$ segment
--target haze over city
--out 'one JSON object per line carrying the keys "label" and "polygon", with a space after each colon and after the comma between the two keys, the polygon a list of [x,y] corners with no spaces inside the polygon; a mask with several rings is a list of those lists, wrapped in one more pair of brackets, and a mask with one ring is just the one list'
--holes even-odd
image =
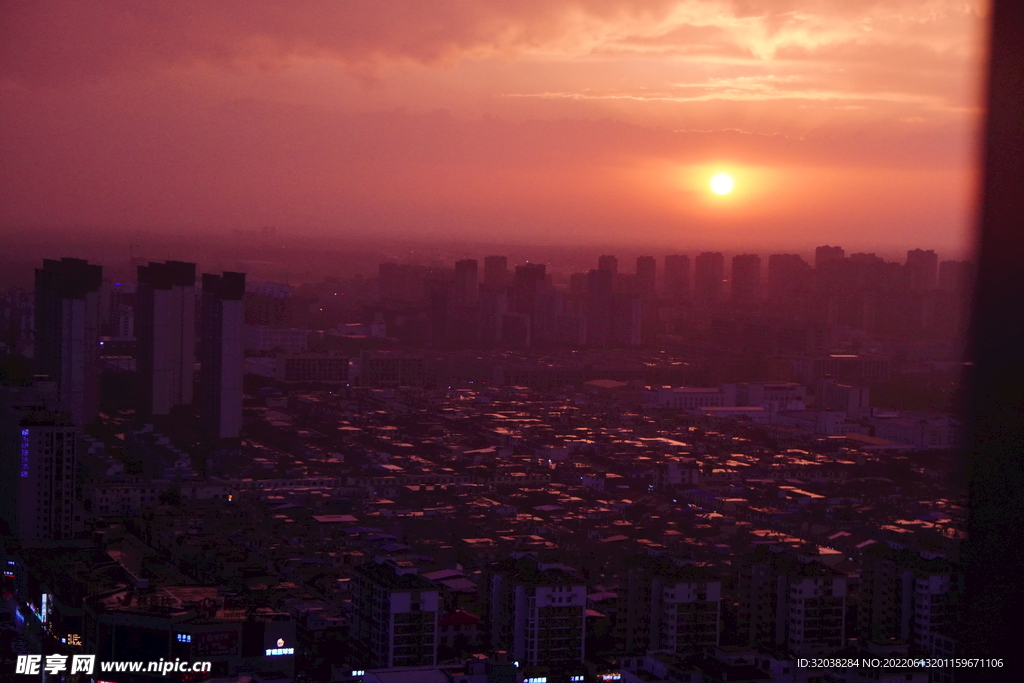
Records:
{"label": "haze over city", "polygon": [[1020,301],[1019,206],[1021,49],[1004,5],[977,0],[383,0],[359,2],[57,0],[0,4],[0,674],[143,683],[159,677],[184,683],[852,683],[959,683],[1015,671],[1020,598],[1014,500],[1024,497]]}

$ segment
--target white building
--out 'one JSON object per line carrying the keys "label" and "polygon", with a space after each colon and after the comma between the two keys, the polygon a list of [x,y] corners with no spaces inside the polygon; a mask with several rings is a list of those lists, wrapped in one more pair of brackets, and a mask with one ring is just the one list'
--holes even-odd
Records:
{"label": "white building", "polygon": [[532,556],[511,557],[493,568],[489,588],[491,594],[489,627],[492,646],[507,650],[512,658],[524,667],[547,666],[565,668],[584,661],[584,639],[587,597],[587,584],[564,565],[542,563]]}
{"label": "white building", "polygon": [[0,464],[2,485],[0,507],[13,535],[24,541],[47,541],[72,539],[82,530],[81,513],[78,508],[77,483],[77,447],[76,426],[68,413],[51,410],[53,403],[43,400],[30,389],[21,391],[6,405],[0,428]]}
{"label": "white building", "polygon": [[352,589],[352,622],[351,633],[366,669],[385,667],[411,667],[437,664],[438,632],[438,619],[440,607],[439,591],[433,583],[419,574],[414,568],[381,557],[356,568]]}
{"label": "white building", "polygon": [[726,384],[716,388],[678,387],[663,386],[659,387],[648,387],[644,392],[644,403],[658,407],[691,410],[701,408],[736,406],[736,389],[735,385]]}

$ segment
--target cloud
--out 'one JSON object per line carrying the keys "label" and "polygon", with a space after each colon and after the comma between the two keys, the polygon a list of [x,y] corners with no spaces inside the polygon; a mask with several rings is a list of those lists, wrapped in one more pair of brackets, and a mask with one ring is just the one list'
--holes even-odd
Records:
{"label": "cloud", "polygon": [[393,62],[446,66],[468,58],[512,58],[536,52],[575,55],[606,52],[743,54],[769,60],[784,52],[840,45],[920,44],[939,51],[969,52],[971,40],[956,26],[978,7],[951,0],[906,0],[901,2],[785,0],[768,3],[742,0],[528,0],[375,0],[371,2],[294,3],[283,0],[177,0],[173,2],[137,2],[126,0],[26,0],[5,3],[0,22],[0,58],[5,78],[24,83],[59,83],[79,79],[98,78],[125,71],[202,64],[279,66],[294,58],[324,58],[338,61],[354,73],[371,73]]}
{"label": "cloud", "polygon": [[[678,206],[677,169],[719,161],[804,176],[785,190],[794,202],[776,223],[818,229],[832,214],[820,197],[845,197],[846,222],[883,223],[875,217],[929,204],[926,173],[936,166],[944,214],[935,219],[948,236],[964,194],[951,178],[969,173],[971,130],[977,111],[971,77],[979,59],[980,8],[949,0],[381,0],[297,3],[280,0],[177,0],[173,3],[112,0],[11,0],[0,5],[0,159],[0,225],[86,222],[141,225],[244,225],[256,222],[374,226],[377,217],[396,216],[407,226],[428,215],[440,234],[458,221],[494,235],[525,221],[557,233],[561,226],[600,221],[610,233],[636,215],[666,226],[697,209]],[[871,186],[869,168],[909,198]],[[909,189],[884,174],[892,171],[918,183]],[[801,203],[822,207],[820,216],[805,214]]]}

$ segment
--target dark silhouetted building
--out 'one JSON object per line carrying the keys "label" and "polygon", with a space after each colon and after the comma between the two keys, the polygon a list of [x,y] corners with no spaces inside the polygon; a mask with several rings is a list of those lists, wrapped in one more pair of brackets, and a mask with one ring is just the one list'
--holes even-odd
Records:
{"label": "dark silhouetted building", "polygon": [[640,296],[645,299],[651,299],[655,297],[656,291],[656,259],[652,256],[640,256],[637,258],[636,271],[637,289]]}
{"label": "dark silhouetted building", "polygon": [[775,304],[793,305],[799,302],[799,296],[809,287],[811,270],[809,265],[799,254],[771,254],[768,260],[768,299]]}
{"label": "dark silhouetted building", "polygon": [[466,259],[455,262],[455,306],[467,306],[476,305],[478,298],[478,262],[473,259]]}
{"label": "dark silhouetted building", "polygon": [[513,312],[527,315],[532,317],[535,310],[538,292],[545,282],[546,276],[546,268],[545,264],[527,263],[516,267],[512,304],[511,308]]}
{"label": "dark silhouetted building", "polygon": [[169,415],[174,407],[191,405],[193,396],[196,334],[196,266],[192,263],[170,261],[137,267],[138,283],[134,326],[138,347],[137,365],[138,411],[142,417]]}
{"label": "dark silhouetted building", "polygon": [[665,257],[664,280],[664,292],[666,299],[675,303],[685,302],[689,298],[690,290],[690,261],[687,255],[669,255]]}
{"label": "dark silhouetted building", "polygon": [[64,258],[58,261],[46,259],[42,268],[35,271],[35,323],[34,356],[37,372],[48,376],[57,384],[59,401],[79,428],[96,420],[99,411],[100,389],[99,335],[100,331],[100,290],[102,283],[102,267],[80,259]]}
{"label": "dark silhouetted building", "polygon": [[587,278],[587,297],[585,314],[586,316],[587,344],[603,348],[611,342],[612,326],[613,286],[614,276],[611,271],[599,269],[589,271]]}
{"label": "dark silhouetted building", "polygon": [[820,268],[824,265],[843,261],[845,257],[845,252],[843,248],[839,246],[830,246],[826,245],[817,247],[815,251],[815,268]]}
{"label": "dark silhouetted building", "polygon": [[759,298],[760,292],[761,270],[761,258],[755,254],[735,255],[732,260],[731,287],[731,299],[734,304],[746,306],[755,303]]}
{"label": "dark silhouetted building", "polygon": [[613,255],[601,255],[598,260],[598,269],[604,271],[610,272],[614,277],[618,272],[618,259]]}
{"label": "dark silhouetted building", "polygon": [[242,334],[244,310],[245,273],[226,272],[221,275],[203,274],[202,281],[201,371],[200,376],[201,397],[200,406],[200,417],[208,434],[218,439],[237,439],[240,433],[242,416],[242,401],[243,355]]}
{"label": "dark silhouetted building", "polygon": [[711,307],[721,302],[724,274],[724,255],[719,252],[705,252],[700,254],[695,258],[694,271],[694,296],[696,303],[704,307]]}

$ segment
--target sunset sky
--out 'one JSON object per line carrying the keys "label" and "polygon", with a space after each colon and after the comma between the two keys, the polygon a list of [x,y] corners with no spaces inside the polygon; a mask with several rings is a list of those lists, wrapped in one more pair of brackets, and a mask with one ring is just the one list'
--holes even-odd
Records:
{"label": "sunset sky", "polygon": [[[986,7],[972,0],[575,0],[358,0],[300,3],[268,0],[143,2],[23,1],[0,7],[0,230],[58,226],[200,231],[277,226],[280,232],[577,244],[595,242],[734,248],[842,244],[849,249],[936,248],[950,254],[970,242]],[[710,178],[721,171],[733,176],[735,191],[721,197],[709,191]]]}

